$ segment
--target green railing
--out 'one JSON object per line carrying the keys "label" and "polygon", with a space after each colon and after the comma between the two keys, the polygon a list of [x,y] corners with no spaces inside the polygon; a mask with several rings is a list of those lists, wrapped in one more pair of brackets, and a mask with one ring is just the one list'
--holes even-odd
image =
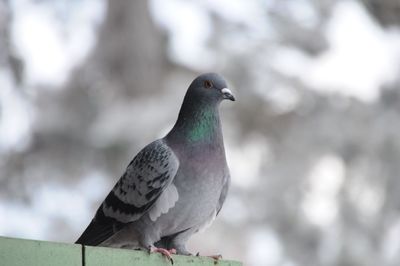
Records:
{"label": "green railing", "polygon": [[[82,245],[51,242],[0,237],[0,266],[137,266],[162,266],[166,265],[171,266],[171,264],[166,258],[159,254],[152,254],[142,251],[137,251],[122,249],[82,246]],[[216,261],[208,257],[181,256],[173,255],[174,266],[213,266],[217,265],[222,266],[243,266],[240,262],[224,260]]]}

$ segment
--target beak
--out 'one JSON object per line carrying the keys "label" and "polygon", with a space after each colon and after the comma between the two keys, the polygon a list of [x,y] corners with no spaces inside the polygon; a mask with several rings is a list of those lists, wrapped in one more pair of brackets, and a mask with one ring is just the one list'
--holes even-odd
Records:
{"label": "beak", "polygon": [[235,101],[235,98],[232,93],[231,90],[230,90],[227,88],[223,88],[221,91],[224,99],[228,99],[232,101]]}

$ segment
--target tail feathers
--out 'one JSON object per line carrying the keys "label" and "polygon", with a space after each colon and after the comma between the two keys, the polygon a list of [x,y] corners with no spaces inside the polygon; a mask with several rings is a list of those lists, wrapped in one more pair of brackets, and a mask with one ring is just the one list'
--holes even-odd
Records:
{"label": "tail feathers", "polygon": [[83,233],[75,243],[80,244],[92,246],[96,246],[100,244],[115,234],[114,227],[112,223],[101,223],[94,220],[92,220],[88,227],[87,227]]}

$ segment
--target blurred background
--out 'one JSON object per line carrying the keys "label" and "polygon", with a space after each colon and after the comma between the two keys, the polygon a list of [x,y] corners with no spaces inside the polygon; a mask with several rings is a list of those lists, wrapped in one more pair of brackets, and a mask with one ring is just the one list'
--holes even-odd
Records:
{"label": "blurred background", "polygon": [[0,235],[7,236],[69,242],[75,241],[89,222],[100,203],[133,157],[144,145],[166,133],[174,123],[186,89],[196,75],[203,72],[219,72],[225,76],[239,101],[221,105],[226,149],[232,177],[232,185],[226,204],[213,226],[190,241],[190,251],[205,254],[221,253],[226,258],[240,260],[250,266],[360,266],[399,266],[400,260],[400,2],[396,0],[251,0],[206,0],[200,1],[176,0],[128,1],[118,0],[0,0]]}

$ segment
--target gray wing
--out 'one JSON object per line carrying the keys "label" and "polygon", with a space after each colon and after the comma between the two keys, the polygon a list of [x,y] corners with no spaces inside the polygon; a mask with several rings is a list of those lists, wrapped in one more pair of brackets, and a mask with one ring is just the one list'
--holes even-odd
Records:
{"label": "gray wing", "polygon": [[134,221],[140,218],[144,213],[150,209],[161,194],[171,183],[177,172],[179,165],[178,159],[170,148],[165,144],[163,140],[157,140],[144,148],[132,161],[128,166],[126,171],[102,204],[102,208],[105,215],[116,219],[117,221],[126,223]]}
{"label": "gray wing", "polygon": [[[157,140],[148,145],[138,153],[128,166],[126,171],[103,202],[92,221],[81,236],[76,243],[91,245],[97,245],[105,240],[124,227],[125,224],[135,221],[151,210],[159,198],[165,198],[165,196],[159,197],[163,194],[172,194],[177,193],[175,188],[171,183],[174,178],[179,167],[179,161],[173,152],[163,140]],[[165,212],[165,208],[157,207],[156,211],[161,213]],[[155,217],[160,213],[156,213],[152,215]]]}

